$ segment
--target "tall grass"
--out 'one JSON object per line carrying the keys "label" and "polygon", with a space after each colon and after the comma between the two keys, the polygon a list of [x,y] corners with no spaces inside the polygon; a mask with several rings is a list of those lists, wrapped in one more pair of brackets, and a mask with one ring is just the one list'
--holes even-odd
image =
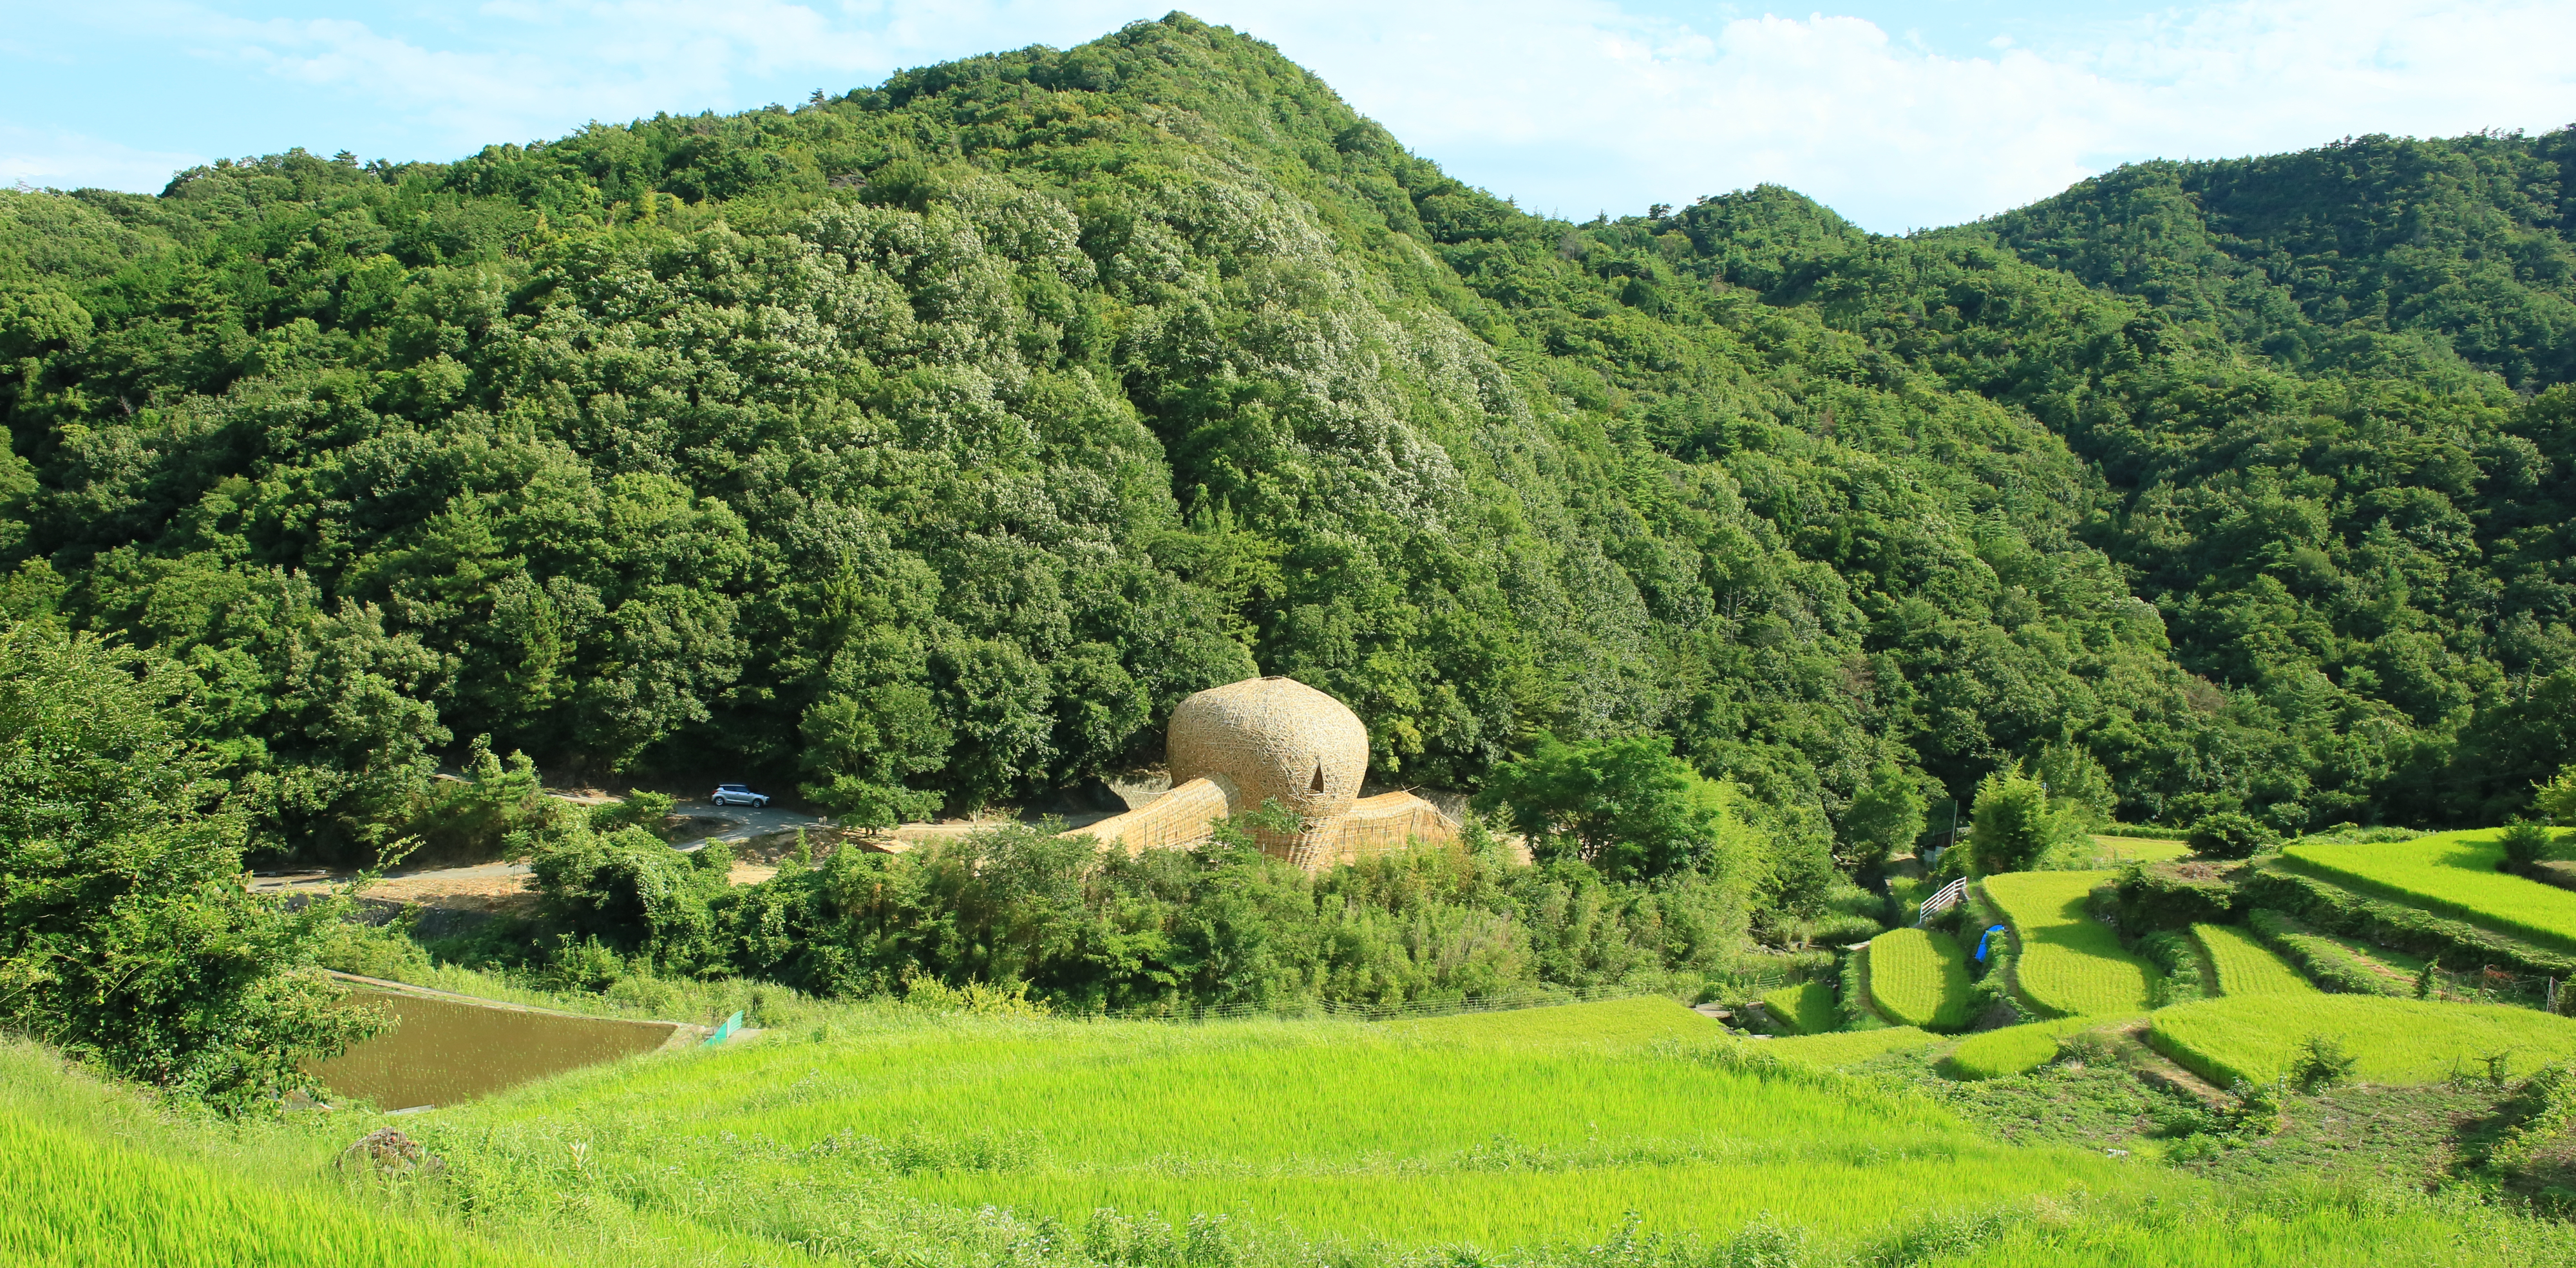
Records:
{"label": "tall grass", "polygon": [[2192,932],[2214,967],[2220,994],[2231,997],[2314,994],[2316,990],[2293,966],[2244,929],[2203,923],[2193,925]]}
{"label": "tall grass", "polygon": [[2489,1073],[2488,1058],[2501,1058],[2503,1072],[2527,1072],[2544,1061],[2576,1056],[2576,1021],[2523,1008],[2314,993],[2300,996],[2274,995],[2206,1000],[2153,1013],[2149,1041],[2163,1053],[2223,1087],[2242,1079],[2261,1083],[2282,1076],[2309,1035],[2335,1039],[2358,1060],[2357,1079],[2381,1084],[2417,1084]]}
{"label": "tall grass", "polygon": [[2436,834],[2407,841],[2360,844],[2301,844],[2284,847],[2281,858],[2287,866],[2357,889],[2538,942],[2561,951],[2576,951],[2576,893],[2496,871],[2503,855],[2494,829]]}
{"label": "tall grass", "polygon": [[1905,1026],[1951,1031],[1965,1025],[1970,988],[1964,951],[1949,934],[1910,927],[1884,933],[1869,944],[1867,988],[1872,1003],[1889,1019]]}
{"label": "tall grass", "polygon": [[1985,877],[1982,887],[2013,928],[2021,948],[2014,972],[2022,994],[2044,1013],[2062,1016],[2089,1016],[2140,1012],[2148,1007],[2157,970],[2122,948],[2114,931],[2088,915],[2084,906],[2091,889],[2114,875],[2107,872],[2022,872]]}

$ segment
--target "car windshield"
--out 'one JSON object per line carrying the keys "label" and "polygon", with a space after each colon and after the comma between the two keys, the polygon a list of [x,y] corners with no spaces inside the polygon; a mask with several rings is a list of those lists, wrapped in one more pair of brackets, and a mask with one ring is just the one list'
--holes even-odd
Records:
{"label": "car windshield", "polygon": [[719,786],[718,791],[747,791],[746,786],[738,784],[724,784]]}

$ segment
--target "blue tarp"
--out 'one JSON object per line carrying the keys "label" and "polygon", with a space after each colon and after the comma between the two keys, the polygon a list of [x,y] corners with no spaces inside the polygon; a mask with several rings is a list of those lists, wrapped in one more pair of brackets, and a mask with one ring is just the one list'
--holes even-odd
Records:
{"label": "blue tarp", "polygon": [[1981,963],[1986,961],[1989,949],[1989,943],[1995,933],[2004,932],[2006,927],[2001,925],[1994,925],[1985,930],[1981,937],[1976,949],[1974,958]]}

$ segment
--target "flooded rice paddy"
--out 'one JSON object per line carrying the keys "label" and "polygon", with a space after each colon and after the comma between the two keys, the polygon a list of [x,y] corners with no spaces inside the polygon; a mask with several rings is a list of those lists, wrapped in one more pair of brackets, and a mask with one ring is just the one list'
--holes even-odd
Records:
{"label": "flooded rice paddy", "polygon": [[407,992],[361,989],[350,993],[349,1004],[382,1006],[394,1014],[399,1024],[390,1032],[352,1047],[343,1055],[312,1067],[314,1073],[335,1096],[368,1099],[385,1109],[454,1104],[498,1092],[521,1083],[662,1048],[683,1028],[676,1023],[592,1018]]}

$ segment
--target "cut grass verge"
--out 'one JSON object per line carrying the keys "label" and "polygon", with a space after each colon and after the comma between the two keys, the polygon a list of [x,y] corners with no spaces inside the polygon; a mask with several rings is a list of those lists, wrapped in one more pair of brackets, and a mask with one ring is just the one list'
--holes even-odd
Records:
{"label": "cut grass verge", "polygon": [[1893,930],[1872,940],[1867,951],[1867,990],[1872,1005],[1886,1018],[1901,1025],[1936,1030],[1955,1030],[1965,1025],[1970,987],[1963,950],[1949,934],[1915,928]]}
{"label": "cut grass verge", "polygon": [[2042,1013],[2057,1016],[2092,1016],[2136,1013],[2147,1009],[2157,972],[2152,965],[2121,948],[2116,933],[2087,914],[2084,905],[2092,888],[2115,875],[2106,871],[2012,873],[1985,877],[1982,888],[2013,929],[2020,947],[2014,975],[2021,994]]}
{"label": "cut grass verge", "polygon": [[2362,1082],[2417,1085],[2459,1076],[2488,1076],[2490,1057],[2503,1057],[2505,1073],[2525,1074],[2544,1061],[2576,1056],[2576,1021],[2511,1006],[2460,1004],[2320,993],[2300,996],[2271,995],[2207,1000],[2153,1013],[2149,1040],[2160,1052],[2223,1088],[2244,1080],[2267,1082],[2283,1075],[2305,1040],[2312,1035],[2333,1039],[2359,1061],[2354,1076]]}
{"label": "cut grass verge", "polygon": [[2195,924],[2191,930],[2215,972],[2219,994],[2228,997],[2315,994],[2315,988],[2293,966],[2245,930],[2230,926]]}
{"label": "cut grass verge", "polygon": [[2495,829],[2437,834],[2403,842],[2287,846],[2280,855],[2284,865],[2355,889],[2419,907],[2564,952],[2576,952],[2576,893],[2495,870],[2502,857]]}

